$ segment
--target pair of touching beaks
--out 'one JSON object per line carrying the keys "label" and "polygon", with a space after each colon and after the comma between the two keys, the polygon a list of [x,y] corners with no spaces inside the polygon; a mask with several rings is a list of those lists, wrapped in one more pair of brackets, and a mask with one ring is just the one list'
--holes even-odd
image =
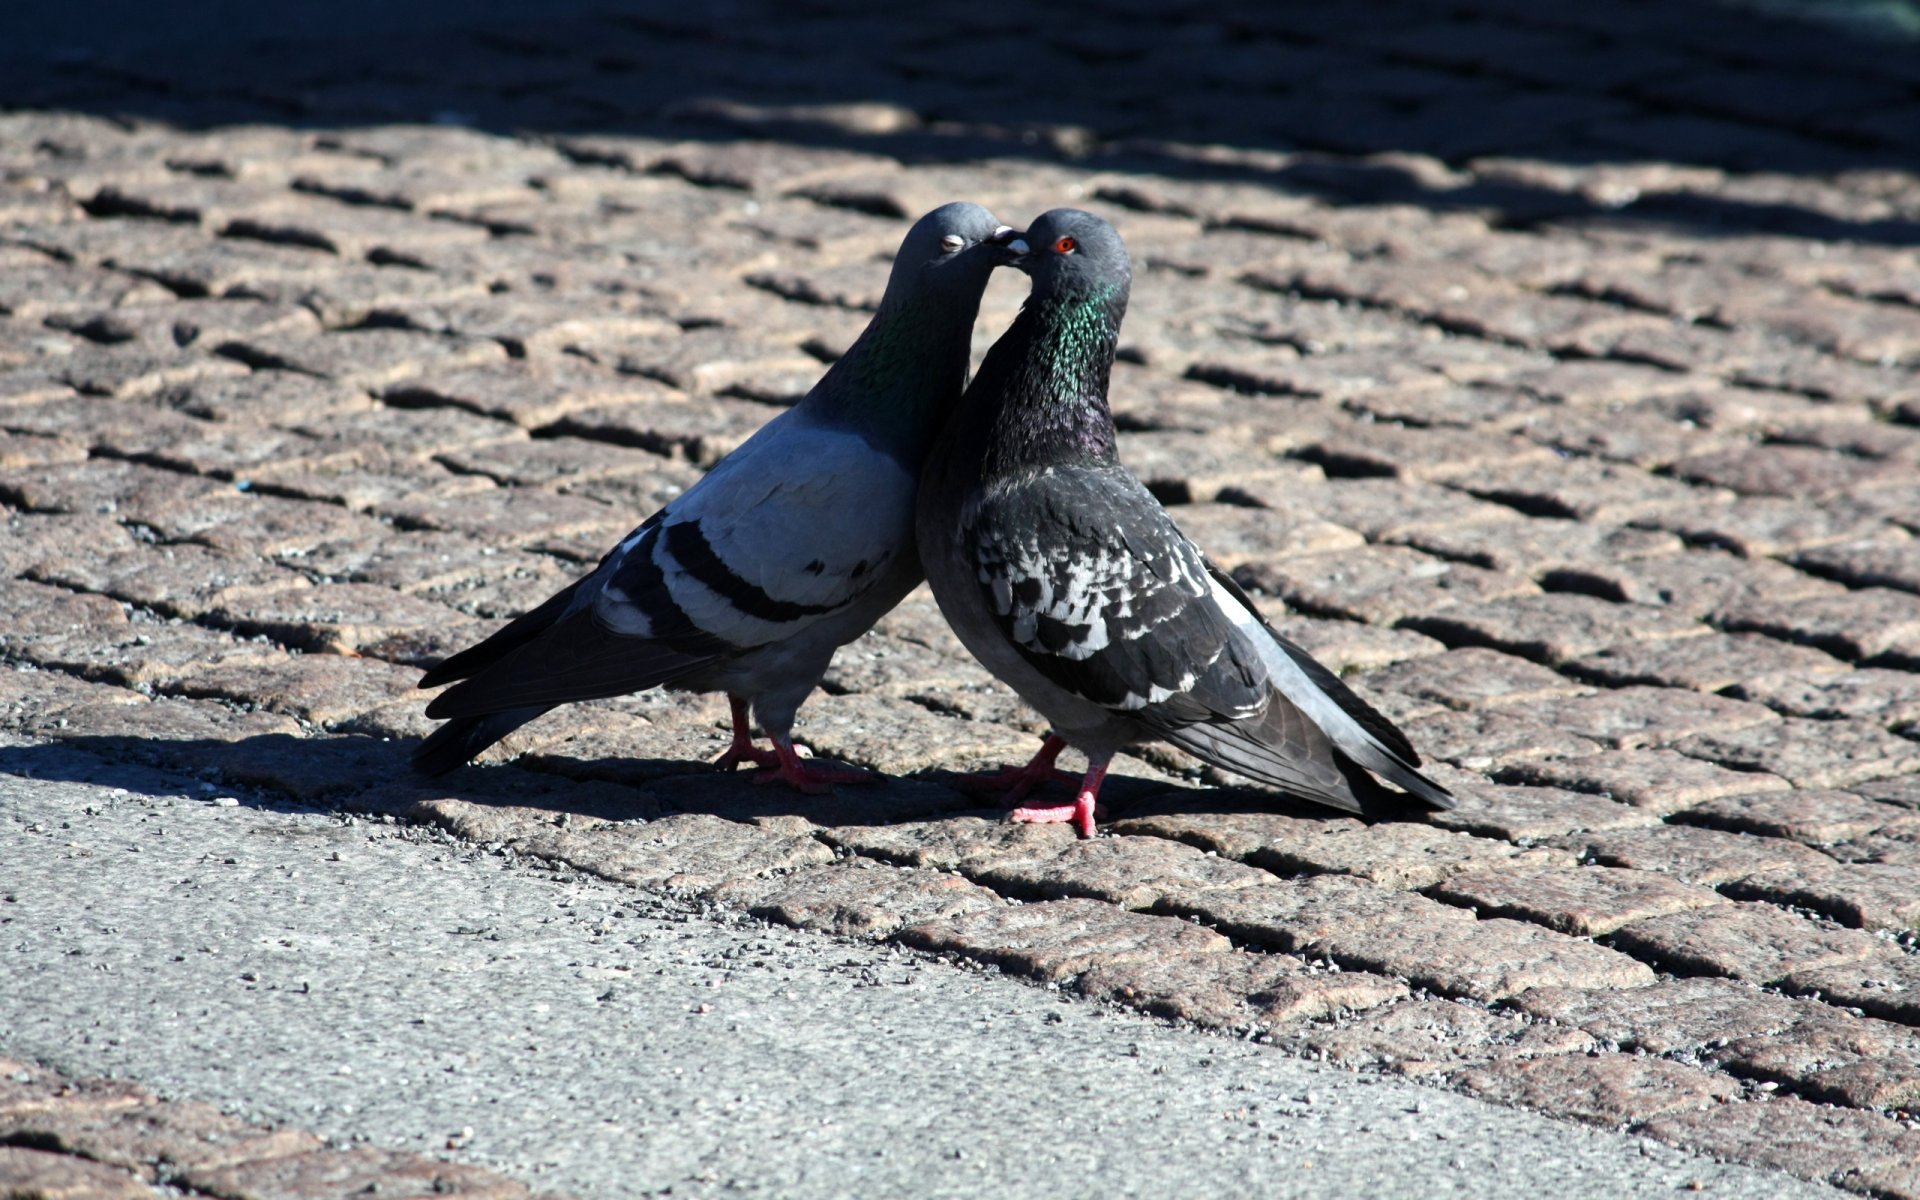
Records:
{"label": "pair of touching beaks", "polygon": [[1030,248],[1023,232],[1001,224],[987,240],[991,244],[999,246],[1006,250],[1010,256],[1009,261],[1016,261],[1029,253]]}

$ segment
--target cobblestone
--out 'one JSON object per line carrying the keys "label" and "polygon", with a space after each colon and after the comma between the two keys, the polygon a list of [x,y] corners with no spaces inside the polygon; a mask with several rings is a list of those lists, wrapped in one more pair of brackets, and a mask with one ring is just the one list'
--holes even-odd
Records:
{"label": "cobblestone", "polygon": [[[675,886],[795,927],[937,948],[1208,1028],[1267,1031],[1296,1050],[1454,1080],[1471,1091],[1890,1195],[1920,1195],[1912,1132],[1858,1107],[1914,1103],[1912,1048],[1880,1028],[1915,1024],[1911,962],[1920,766],[1919,390],[1909,56],[1730,11],[1700,29],[1611,5],[1548,13],[1477,0],[1441,21],[1355,20],[1336,35],[1277,11],[1223,20],[1145,4],[1095,44],[1040,35],[973,72],[871,18],[890,48],[837,95],[760,43],[795,26],[770,16],[587,17],[553,34],[448,38],[446,61],[475,75],[449,104],[394,45],[335,46],[299,77],[199,78],[180,60],[65,64],[0,96],[0,568],[0,727],[290,796],[395,811],[642,886]],[[800,732],[820,753],[919,777],[801,800],[699,767],[723,743],[723,703],[640,697],[556,711],[441,790],[392,783],[404,742],[426,730],[412,673],[548,595],[802,392],[858,332],[904,220],[953,198],[979,198],[1012,223],[1069,202],[1113,215],[1136,254],[1135,297],[1112,382],[1123,456],[1292,637],[1401,723],[1462,807],[1422,823],[1363,823],[1250,790],[1198,791],[1178,755],[1121,760],[1104,840],[975,813],[942,772],[1026,757],[1038,723],[968,659],[922,596],[840,655]],[[432,1185],[417,1165],[323,1151],[185,1185],[229,1192]],[[1072,106],[987,92],[1039,77],[1105,81]],[[136,1188],[127,1172],[14,1146],[10,1161]],[[669,45],[681,72],[639,81],[596,59],[596,42],[635,62]],[[981,350],[1011,318],[1014,291],[995,287],[975,332]],[[1731,1100],[1735,1078],[1773,1080],[1800,1098]],[[1160,54],[1187,37],[1242,46],[1233,56]],[[1270,87],[1280,55],[1315,94]],[[1653,967],[1713,975],[1656,982]]]}

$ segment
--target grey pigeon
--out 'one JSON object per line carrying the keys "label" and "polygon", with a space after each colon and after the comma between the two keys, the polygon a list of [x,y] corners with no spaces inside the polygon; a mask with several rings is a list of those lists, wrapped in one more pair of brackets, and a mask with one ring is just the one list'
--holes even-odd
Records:
{"label": "grey pigeon", "polygon": [[[1018,798],[1057,775],[1052,763],[1067,744],[1091,760],[1072,805],[1018,808],[1014,820],[1072,822],[1083,836],[1093,836],[1098,792],[1111,756],[1128,746],[1158,738],[1217,766],[1317,803],[1352,812],[1454,807],[1451,794],[1418,772],[1420,759],[1403,734],[1320,664],[1269,626],[1244,592],[1181,533],[1165,509],[1119,461],[1107,390],[1131,279],[1127,252],[1113,227],[1091,214],[1062,208],[1042,215],[1024,235],[1030,250],[1013,263],[1032,277],[1031,294],[1010,329],[994,344],[927,462],[917,508],[918,541],[926,574],[940,608],[967,648],[1053,725],[1034,761],[995,777]],[[1402,790],[1383,789],[1368,770]]]}
{"label": "grey pigeon", "polygon": [[[859,338],[796,406],[774,418],[691,488],[640,525],[583,578],[490,636],[425,673],[423,688],[462,680],[429,703],[426,715],[449,719],[414,752],[414,769],[429,775],[451,770],[555,705],[664,687],[691,692],[725,691],[731,702],[733,742],[717,763],[751,762],[802,791],[818,792],[866,773],[803,761],[790,740],[796,711],[823,675],[835,650],[864,633],[923,577],[912,540],[914,495],[926,451],[966,383],[972,324],[992,268],[1010,259],[1013,233],[980,205],[954,202],[925,215],[905,235],[877,312]],[[771,751],[753,744],[750,715],[770,737]]]}

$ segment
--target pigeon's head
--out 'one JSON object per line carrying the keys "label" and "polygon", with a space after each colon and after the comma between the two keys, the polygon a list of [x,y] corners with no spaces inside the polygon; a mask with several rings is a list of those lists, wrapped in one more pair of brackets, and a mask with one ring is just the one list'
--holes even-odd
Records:
{"label": "pigeon's head", "polygon": [[1063,208],[1045,212],[1028,227],[1023,239],[1028,248],[1012,264],[1032,277],[1034,297],[1064,297],[1079,294],[1108,293],[1124,296],[1130,284],[1130,260],[1123,242],[1111,224],[1099,217],[1080,210]]}
{"label": "pigeon's head", "polygon": [[976,306],[993,267],[1012,262],[1025,248],[1016,231],[998,221],[986,208],[970,202],[953,202],[934,209],[918,220],[907,234],[896,257],[887,288],[887,300],[901,300],[910,292],[930,291],[948,294]]}

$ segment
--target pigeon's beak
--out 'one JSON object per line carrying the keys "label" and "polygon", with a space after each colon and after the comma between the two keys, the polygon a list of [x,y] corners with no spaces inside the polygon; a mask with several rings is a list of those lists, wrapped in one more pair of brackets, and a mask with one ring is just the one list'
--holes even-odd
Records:
{"label": "pigeon's beak", "polygon": [[1007,226],[999,226],[987,242],[1001,249],[1000,263],[1005,264],[1019,264],[1029,252],[1029,247],[1022,232]]}

